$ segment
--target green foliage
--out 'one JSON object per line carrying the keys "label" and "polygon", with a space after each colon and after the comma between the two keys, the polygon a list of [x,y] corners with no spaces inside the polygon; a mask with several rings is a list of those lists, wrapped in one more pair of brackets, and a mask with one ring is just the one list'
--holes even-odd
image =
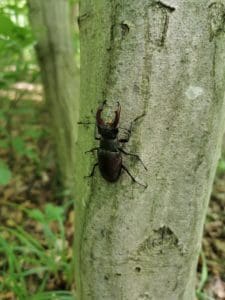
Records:
{"label": "green foliage", "polygon": [[51,292],[47,292],[39,293],[31,297],[30,300],[76,300],[76,298],[70,293],[72,292],[60,291],[55,291]]}
{"label": "green foliage", "polygon": [[[44,136],[45,132],[41,127],[37,125],[37,117],[35,112],[36,108],[33,103],[27,101],[23,103],[21,102],[16,103],[7,99],[2,99],[2,101],[0,104],[0,156],[2,151],[7,150],[7,156],[5,160],[0,161],[0,185],[5,185],[9,183],[12,176],[13,169],[8,166],[9,162],[13,165],[19,158],[28,160],[32,162],[33,164],[40,165],[40,154],[38,151],[37,142]],[[22,126],[18,126],[18,122],[20,125],[20,120],[28,120]],[[34,123],[33,125],[31,121]]]}
{"label": "green foliage", "polygon": [[[1,0],[0,3],[0,85],[1,91],[14,91],[14,84],[19,81],[33,81],[37,78],[38,70],[33,50],[34,40],[31,29],[28,22],[28,10],[25,0]],[[26,112],[20,110],[28,107],[21,107],[18,103],[24,92],[18,90],[13,98],[8,99],[0,94],[1,99],[0,114],[0,149],[6,149],[10,152],[8,156],[11,163],[18,156],[25,157],[38,163],[39,159],[36,149],[27,143],[30,138],[38,140],[40,136],[40,129],[38,133],[32,128],[25,132],[17,132],[15,135],[14,120],[17,115],[24,115],[31,112]],[[5,185],[9,183],[12,176],[9,166],[7,166],[7,160],[5,163],[1,163],[0,168],[0,185]],[[34,111],[35,107],[29,107]],[[31,137],[28,137],[28,133],[30,133]]]}
{"label": "green foliage", "polygon": [[10,182],[12,175],[10,170],[6,163],[4,161],[0,160],[0,186],[2,185],[6,185]]}
{"label": "green foliage", "polygon": [[[34,86],[40,82],[39,69],[36,61],[34,49],[35,41],[28,20],[28,9],[26,0],[0,0],[0,158],[0,187],[4,193],[7,188],[10,194],[15,187],[22,190],[25,188],[29,198],[30,191],[37,182],[41,178],[43,170],[49,175],[46,170],[51,163],[47,157],[42,158],[41,150],[45,147],[46,140],[50,140],[48,130],[43,128],[39,121],[40,107],[38,101],[31,101],[29,92],[23,89],[18,88],[18,83],[28,83]],[[75,298],[70,291],[50,291],[47,284],[54,278],[59,278],[63,273],[64,289],[69,289],[73,279],[73,264],[69,255],[64,222],[70,203],[62,207],[49,203],[44,206],[43,210],[35,209],[23,209],[26,222],[39,228],[41,232],[27,229],[26,225],[15,225],[1,226],[0,245],[0,298],[6,293],[13,293],[15,299],[22,300],[26,299],[37,300],[71,300]],[[79,63],[79,35],[77,30],[73,39],[75,47],[77,65]],[[68,191],[63,191],[58,195],[54,195],[59,198],[68,197]],[[30,174],[31,180],[22,180],[23,175],[29,177]],[[52,180],[47,181],[48,188],[52,188]],[[71,0],[71,5],[75,5],[79,1]],[[22,201],[17,210],[22,210]],[[34,201],[28,198],[23,201]]]}
{"label": "green foliage", "polygon": [[31,29],[28,22],[27,13],[27,7],[25,1],[1,1],[0,4],[0,64],[1,68],[0,75],[0,88],[8,88],[15,82],[19,80],[24,80],[32,77],[37,75],[37,67],[36,70],[36,74],[34,74],[34,67],[35,62],[33,50],[34,40]]}
{"label": "green foliage", "polygon": [[198,285],[198,287],[196,291],[196,295],[198,299],[199,300],[213,300],[213,299],[205,294],[203,290],[204,290],[204,287],[208,279],[208,271],[206,259],[203,251],[200,255],[202,263],[202,267],[200,281]]}
{"label": "green foliage", "polygon": [[217,168],[217,175],[218,175],[220,176],[225,174],[225,159],[222,157],[221,157],[218,163]]}
{"label": "green foliage", "polygon": [[[65,242],[65,230],[63,224],[67,210],[66,206],[62,207],[51,204],[47,204],[43,211],[36,209],[24,209],[29,219],[37,221],[43,229],[43,234],[41,242],[30,234],[26,232],[25,228],[18,226],[15,228],[1,227],[0,246],[0,256],[1,254],[0,270],[0,292],[13,292],[17,299],[30,299],[37,300],[44,299],[48,300],[52,299],[67,300],[74,299],[74,295],[68,291],[45,291],[47,284],[53,275],[56,277],[63,273],[68,286],[72,281],[73,277],[73,271],[71,261],[68,260],[68,248]],[[37,280],[41,282],[34,292],[32,286],[32,281]]]}

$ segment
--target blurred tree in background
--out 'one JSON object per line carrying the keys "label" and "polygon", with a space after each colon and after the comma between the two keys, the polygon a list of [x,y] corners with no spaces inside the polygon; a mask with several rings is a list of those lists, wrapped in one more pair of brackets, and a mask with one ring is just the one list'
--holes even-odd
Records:
{"label": "blurred tree in background", "polygon": [[74,151],[77,133],[78,111],[78,93],[79,89],[78,72],[76,72],[75,57],[75,53],[72,41],[72,34],[70,18],[70,11],[69,2],[60,0],[56,2],[52,0],[47,1],[43,0],[29,0],[30,14],[30,18],[37,41],[36,49],[41,69],[42,79],[46,97],[47,105],[51,118],[51,122],[54,132],[53,136],[56,142],[57,161],[63,182],[68,188],[72,188],[74,184],[74,173],[76,169],[75,164],[75,151]]}
{"label": "blurred tree in background", "polygon": [[[50,106],[43,101],[43,96],[40,72],[35,53],[36,42],[28,20],[28,7],[26,1],[20,0],[0,0],[0,7],[0,198],[0,220],[1,226],[0,249],[0,299],[74,299],[72,294],[73,282],[72,246],[73,232],[73,201],[68,190],[62,187],[55,154],[54,138],[52,140],[52,122],[49,116]],[[77,67],[79,70],[79,39],[76,21],[76,15],[78,8],[76,1],[70,1],[70,23],[74,28],[72,41],[74,49],[74,56]]]}

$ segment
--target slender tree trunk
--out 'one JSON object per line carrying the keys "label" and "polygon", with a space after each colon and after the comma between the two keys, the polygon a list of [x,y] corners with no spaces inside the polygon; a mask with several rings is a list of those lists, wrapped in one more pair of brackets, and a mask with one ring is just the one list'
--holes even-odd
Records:
{"label": "slender tree trunk", "polygon": [[96,145],[93,137],[94,127],[80,126],[77,151],[78,158],[77,189],[79,193],[76,244],[78,299],[155,300],[190,300],[195,298],[195,279],[196,265],[200,249],[204,221],[217,161],[219,156],[224,125],[225,45],[224,25],[225,1],[216,2],[189,0],[191,1],[166,0],[162,1],[140,0],[89,1],[83,0],[80,9],[81,61],[81,119],[85,121],[105,98],[112,107],[118,100],[122,106],[121,117],[121,127],[128,127],[131,121],[141,114],[146,113],[135,125],[130,142],[126,149],[139,154],[148,168],[147,172],[137,163],[125,156],[124,163],[138,180],[148,184],[147,189],[133,183],[124,171],[117,183],[105,182],[98,170],[92,179],[83,179],[91,170],[96,158],[83,152]]}
{"label": "slender tree trunk", "polygon": [[47,103],[47,107],[51,115],[51,119],[53,127],[53,132],[56,142],[56,149],[59,168],[61,172],[63,182],[68,187],[73,188],[75,167],[74,163],[75,159],[74,149],[77,134],[78,108],[78,94],[79,88],[78,75],[75,69],[74,50],[72,44],[71,25],[69,7],[69,1],[61,0],[28,0],[30,11],[30,21],[37,39],[37,45],[36,49],[40,65]]}

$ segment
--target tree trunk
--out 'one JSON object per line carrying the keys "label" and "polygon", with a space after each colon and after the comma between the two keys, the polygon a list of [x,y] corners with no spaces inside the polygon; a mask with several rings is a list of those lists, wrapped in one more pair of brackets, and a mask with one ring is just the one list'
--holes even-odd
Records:
{"label": "tree trunk", "polygon": [[75,66],[74,51],[72,44],[71,25],[70,21],[69,2],[64,0],[28,0],[30,11],[30,21],[37,39],[37,45],[36,49],[40,65],[47,103],[47,107],[51,115],[51,119],[53,127],[53,132],[56,142],[56,149],[59,168],[61,172],[61,176],[62,180],[67,187],[73,188],[74,183],[75,157],[74,150],[77,133],[78,109],[78,98],[79,84]]}
{"label": "tree trunk", "polygon": [[124,163],[138,180],[149,185],[146,189],[132,182],[128,175],[122,171],[120,179],[115,183],[107,183],[97,171],[92,179],[83,179],[91,170],[96,157],[83,152],[96,145],[93,136],[94,126],[80,126],[77,151],[79,159],[76,183],[80,198],[78,202],[76,244],[78,299],[130,300],[135,299],[178,300],[190,300],[195,298],[195,275],[205,217],[216,166],[220,151],[224,126],[225,44],[224,25],[225,1],[216,2],[167,0],[161,1],[139,0],[90,1],[84,0],[81,4],[79,21],[81,41],[81,120],[85,121],[105,98],[112,107],[118,100],[122,106],[121,117],[121,127],[128,127],[132,119],[145,113],[134,125],[131,139],[127,147],[130,152],[139,153],[148,169],[146,173],[141,164],[132,162],[129,157],[125,157]]}

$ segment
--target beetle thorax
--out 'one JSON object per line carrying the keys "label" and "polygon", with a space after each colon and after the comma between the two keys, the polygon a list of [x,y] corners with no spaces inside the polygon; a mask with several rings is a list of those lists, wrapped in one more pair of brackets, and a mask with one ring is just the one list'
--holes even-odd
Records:
{"label": "beetle thorax", "polygon": [[104,125],[106,126],[98,126],[98,131],[102,138],[105,139],[112,139],[112,140],[117,138],[118,132],[118,128],[113,128],[109,125]]}
{"label": "beetle thorax", "polygon": [[109,139],[101,138],[100,143],[100,149],[103,149],[107,151],[113,152],[117,152],[118,150],[118,142],[117,138],[113,139]]}

